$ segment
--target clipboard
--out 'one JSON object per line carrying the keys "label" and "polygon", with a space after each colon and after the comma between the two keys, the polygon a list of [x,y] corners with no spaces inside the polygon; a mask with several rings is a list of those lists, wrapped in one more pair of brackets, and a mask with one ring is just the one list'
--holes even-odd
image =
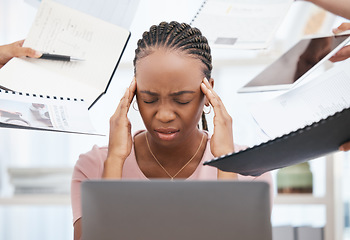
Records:
{"label": "clipboard", "polygon": [[258,176],[266,172],[296,164],[303,162],[337,151],[340,145],[350,140],[350,107],[326,118],[305,127],[252,147],[242,151],[218,157],[204,163],[204,165],[213,166],[223,171],[233,172],[245,175]]}

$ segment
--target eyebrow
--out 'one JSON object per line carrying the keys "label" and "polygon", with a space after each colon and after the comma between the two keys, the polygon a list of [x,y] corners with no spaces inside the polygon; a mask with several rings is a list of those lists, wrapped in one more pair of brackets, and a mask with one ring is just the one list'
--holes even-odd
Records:
{"label": "eyebrow", "polygon": [[[194,91],[184,90],[186,91],[181,91],[169,94],[171,95],[169,96],[178,96],[184,94],[192,94],[196,92]],[[149,91],[143,90],[145,91],[139,91],[142,93],[148,94],[154,96],[158,96],[159,94]]]}

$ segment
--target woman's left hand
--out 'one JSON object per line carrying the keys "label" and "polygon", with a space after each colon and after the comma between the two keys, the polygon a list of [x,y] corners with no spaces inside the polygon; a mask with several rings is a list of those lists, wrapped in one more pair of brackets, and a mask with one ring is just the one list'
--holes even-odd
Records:
{"label": "woman's left hand", "polygon": [[214,111],[214,116],[213,120],[214,128],[214,132],[211,138],[210,145],[212,154],[217,157],[228,154],[234,152],[234,146],[232,126],[232,120],[220,98],[214,91],[210,84],[206,78],[204,78],[201,84],[201,89],[204,94],[208,99]]}

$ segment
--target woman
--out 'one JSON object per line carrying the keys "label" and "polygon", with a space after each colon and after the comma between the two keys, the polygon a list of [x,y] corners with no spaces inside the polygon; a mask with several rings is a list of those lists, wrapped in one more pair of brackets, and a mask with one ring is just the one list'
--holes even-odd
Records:
{"label": "woman", "polygon": [[[80,184],[82,180],[103,178],[116,179],[152,179],[157,178],[180,179],[199,179],[203,180],[228,178],[233,179],[260,180],[267,181],[271,184],[271,175],[267,173],[257,178],[244,177],[233,173],[224,173],[212,167],[203,166],[203,162],[219,156],[239,150],[233,143],[232,120],[220,99],[213,89],[214,81],[211,77],[212,66],[210,48],[206,39],[197,28],[191,28],[188,24],[173,22],[169,23],[163,22],[156,26],[152,26],[149,32],[145,32],[138,42],[138,47],[135,52],[134,67],[134,78],[110,120],[110,127],[109,146],[100,148],[95,146],[89,153],[81,155],[74,169],[71,190],[75,238],[79,239],[81,235]],[[147,130],[131,135],[131,124],[126,116],[133,99],[136,94],[138,107],[145,126]],[[205,116],[203,111],[204,105],[213,107],[214,113],[214,131],[212,135],[207,133]],[[201,118],[204,131],[199,129],[197,125]]]}

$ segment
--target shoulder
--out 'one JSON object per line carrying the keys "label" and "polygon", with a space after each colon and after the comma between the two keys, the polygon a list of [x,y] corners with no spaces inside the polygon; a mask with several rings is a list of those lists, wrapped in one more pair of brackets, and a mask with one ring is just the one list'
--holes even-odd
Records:
{"label": "shoulder", "polygon": [[75,165],[73,175],[73,177],[78,175],[82,175],[86,177],[88,179],[98,178],[102,175],[104,162],[107,157],[108,152],[108,148],[107,146],[101,147],[94,145],[91,150],[85,153],[79,155],[79,158]]}
{"label": "shoulder", "polygon": [[[107,157],[108,153],[108,147],[106,146],[100,147],[96,145],[94,145],[91,150],[85,153],[79,155],[79,158],[76,163],[74,169],[73,174],[73,178],[78,179],[76,180],[93,179],[98,179],[102,177],[104,167],[104,163]],[[134,137],[144,131],[140,130],[142,131],[138,131],[133,134],[133,138],[136,138]],[[134,157],[133,150],[133,148],[128,158]]]}

